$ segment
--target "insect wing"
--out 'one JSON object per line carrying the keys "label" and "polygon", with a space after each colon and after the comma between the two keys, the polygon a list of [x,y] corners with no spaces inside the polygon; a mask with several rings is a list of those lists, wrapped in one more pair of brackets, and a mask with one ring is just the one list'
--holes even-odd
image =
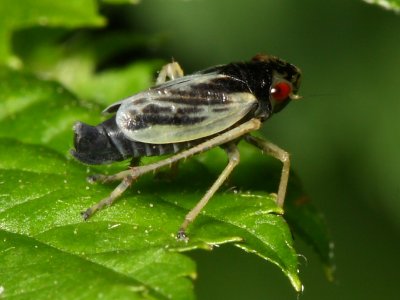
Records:
{"label": "insect wing", "polygon": [[155,144],[164,144],[188,141],[202,138],[220,132],[236,123],[246,115],[257,102],[256,98],[249,90],[245,83],[237,79],[221,74],[214,74],[198,74],[182,77],[165,83],[147,91],[136,95],[121,102],[116,115],[116,123],[127,138],[136,141]]}

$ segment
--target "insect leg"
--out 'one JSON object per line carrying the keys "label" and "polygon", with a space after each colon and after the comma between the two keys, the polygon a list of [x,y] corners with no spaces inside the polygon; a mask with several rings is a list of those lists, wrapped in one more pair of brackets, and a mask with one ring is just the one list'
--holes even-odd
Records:
{"label": "insect leg", "polygon": [[182,69],[179,64],[180,63],[174,62],[164,65],[160,71],[156,81],[156,85],[166,82],[168,77],[170,81],[171,80],[181,77],[185,74],[184,73]]}
{"label": "insect leg", "polygon": [[110,206],[127,188],[131,185],[135,178],[131,176],[126,176],[122,181],[112,192],[109,196],[103,199],[99,202],[89,208],[85,211],[81,213],[84,219],[85,220],[86,220],[92,216],[95,212],[99,210],[105,206]]}
{"label": "insect leg", "polygon": [[187,238],[185,232],[189,224],[192,223],[210,199],[225,181],[233,170],[237,165],[239,163],[240,159],[239,151],[234,143],[230,143],[225,147],[224,147],[229,159],[228,165],[225,168],[214,183],[202,198],[196,205],[185,217],[184,221],[178,231],[177,236],[178,240],[184,240]]}
{"label": "insect leg", "polygon": [[243,137],[246,141],[261,149],[264,153],[270,155],[275,158],[281,161],[283,164],[280,182],[279,185],[277,199],[277,205],[283,208],[288,181],[290,169],[290,157],[289,153],[270,142],[250,135]]}

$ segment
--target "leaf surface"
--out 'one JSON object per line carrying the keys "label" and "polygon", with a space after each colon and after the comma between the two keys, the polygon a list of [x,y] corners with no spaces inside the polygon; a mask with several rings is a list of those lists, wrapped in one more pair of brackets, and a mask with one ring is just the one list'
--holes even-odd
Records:
{"label": "leaf surface", "polygon": [[100,26],[105,24],[104,18],[97,14],[97,6],[95,0],[75,0],[63,1],[41,0],[27,0],[21,1],[3,0],[0,6],[0,16],[3,16],[0,20],[0,64],[7,63],[16,63],[15,58],[12,57],[11,44],[11,39],[12,33],[16,30],[32,26],[61,26],[73,28],[80,26]]}
{"label": "leaf surface", "polygon": [[[181,252],[196,249],[211,249],[218,244],[233,243],[248,252],[254,253],[278,266],[289,279],[296,290],[302,289],[297,273],[298,263],[290,230],[274,200],[265,189],[250,191],[238,191],[230,189],[231,183],[214,196],[210,203],[189,230],[189,243],[175,240],[175,235],[185,215],[201,197],[215,178],[214,167],[222,166],[227,162],[221,149],[216,149],[182,164],[178,177],[169,182],[157,180],[151,175],[143,177],[114,205],[97,213],[85,223],[78,213],[109,194],[115,185],[89,185],[85,180],[87,174],[95,171],[110,172],[108,168],[89,168],[76,162],[67,154],[72,138],[72,124],[76,119],[92,123],[98,122],[99,109],[97,105],[80,102],[57,84],[39,80],[30,75],[2,69],[0,73],[0,80],[7,84],[0,86],[0,96],[4,104],[0,119],[0,230],[2,237],[0,263],[3,267],[0,276],[5,296],[31,297],[42,300],[49,295],[61,294],[66,298],[91,298],[103,295],[114,298],[160,298],[189,299],[194,297],[191,279],[196,276],[195,263]],[[241,176],[238,169],[237,176],[245,181],[246,171]],[[111,168],[123,168],[124,162]]]}

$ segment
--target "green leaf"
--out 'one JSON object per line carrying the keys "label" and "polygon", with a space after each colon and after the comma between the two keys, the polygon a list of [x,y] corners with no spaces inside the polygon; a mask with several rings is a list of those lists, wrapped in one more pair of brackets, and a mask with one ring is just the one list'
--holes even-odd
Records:
{"label": "green leaf", "polygon": [[[264,193],[243,194],[227,193],[218,194],[191,228],[189,243],[176,241],[175,234],[185,214],[198,200],[207,184],[190,185],[193,176],[208,177],[201,164],[192,161],[185,164],[176,185],[154,181],[148,177],[140,182],[115,205],[99,213],[88,222],[83,222],[78,212],[110,193],[112,187],[99,185],[89,187],[84,179],[87,174],[86,169],[45,147],[25,144],[17,141],[2,139],[0,143],[0,181],[3,189],[0,198],[0,222],[3,235],[2,254],[3,278],[5,295],[10,295],[30,292],[35,299],[59,286],[68,299],[76,296],[74,287],[78,279],[81,286],[93,287],[93,293],[104,294],[110,291],[121,297],[129,292],[161,293],[164,298],[170,295],[178,299],[186,299],[191,293],[191,288],[185,277],[195,274],[193,262],[175,252],[198,248],[208,249],[214,245],[231,242],[247,251],[255,253],[279,266],[292,282],[296,289],[300,290],[300,283],[297,277],[297,256],[291,245],[291,234],[272,198]],[[29,272],[13,272],[16,266],[22,267],[25,260],[30,262]],[[61,264],[67,265],[62,277],[59,273]],[[31,274],[37,281],[29,284]],[[84,275],[75,277],[81,270],[85,270]],[[22,260],[23,255],[30,251],[31,254]],[[34,164],[29,162],[35,157]],[[157,193],[153,192],[157,184]],[[46,268],[47,264],[51,264],[51,268]]]}
{"label": "green leaf", "polygon": [[392,10],[398,13],[399,11],[400,13],[400,0],[362,0],[365,2],[372,4],[378,5],[385,9],[390,10]]}
{"label": "green leaf", "polygon": [[[2,68],[0,71],[0,80],[3,84],[0,87],[1,102],[2,107],[0,111],[0,136],[14,138],[28,143],[41,144],[46,144],[50,147],[58,150],[63,153],[67,153],[68,147],[72,145],[71,136],[71,131],[73,122],[79,119],[96,122],[100,121],[98,112],[100,110],[95,104],[81,103],[77,100],[66,90],[58,84],[51,82],[46,82],[36,79],[32,76]],[[97,113],[91,113],[94,109]]]}
{"label": "green leaf", "polygon": [[13,64],[17,63],[15,57],[13,58],[11,52],[11,39],[12,33],[16,30],[32,26],[62,26],[72,28],[83,26],[100,26],[105,24],[105,20],[97,14],[97,5],[95,0],[77,0],[63,1],[41,0],[25,0],[21,1],[3,0],[0,9],[0,64],[9,63]]}
{"label": "green leaf", "polygon": [[[190,239],[188,243],[180,242],[175,239],[176,232],[186,213],[193,207],[215,178],[213,168],[227,162],[220,149],[215,149],[183,164],[178,177],[172,183],[154,180],[153,176],[145,176],[114,205],[98,213],[87,222],[83,222],[79,213],[111,192],[115,185],[88,185],[84,179],[92,170],[71,160],[65,153],[71,146],[73,122],[79,119],[93,123],[98,121],[99,110],[97,106],[81,103],[57,84],[38,80],[31,76],[3,69],[0,73],[0,96],[4,103],[0,121],[0,180],[2,191],[0,197],[0,231],[3,236],[1,247],[0,263],[2,267],[0,278],[5,296],[28,296],[39,299],[60,291],[67,298],[90,298],[101,295],[113,297],[145,297],[189,299],[194,297],[189,277],[195,277],[194,262],[179,252],[195,249],[211,249],[215,245],[232,243],[277,265],[288,277],[297,291],[302,288],[298,276],[298,258],[293,246],[291,233],[274,200],[264,189],[237,192],[224,188],[216,195],[189,230]],[[240,176],[239,171],[235,173],[242,180],[252,181],[252,177]],[[242,169],[247,163],[245,154]]]}

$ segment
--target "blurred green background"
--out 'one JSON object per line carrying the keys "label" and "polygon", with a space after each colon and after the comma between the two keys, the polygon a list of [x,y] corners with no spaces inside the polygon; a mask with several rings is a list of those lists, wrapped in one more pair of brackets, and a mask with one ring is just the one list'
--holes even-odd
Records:
{"label": "blurred green background", "polygon": [[[298,1],[294,0],[266,1],[249,0],[243,1],[214,0],[172,1],[154,0],[146,1],[128,11],[133,26],[144,32],[162,34],[167,38],[162,50],[162,57],[177,59],[188,73],[211,65],[249,59],[254,53],[265,52],[279,56],[299,66],[304,74],[301,92],[305,100],[294,103],[266,123],[263,130],[267,137],[291,153],[293,165],[313,201],[325,214],[335,241],[337,271],[335,284],[325,280],[318,258],[305,245],[298,243],[299,250],[306,258],[302,260],[301,275],[306,289],[299,299],[395,299],[398,287],[400,260],[399,234],[400,230],[400,158],[399,154],[400,139],[400,94],[400,16],[357,0]],[[296,295],[285,278],[277,268],[251,255],[242,255],[235,248],[224,247],[211,253],[199,252],[193,254],[197,261],[199,274],[195,287],[200,299],[296,299]]]}
{"label": "blurred green background", "polygon": [[[226,0],[144,0],[138,5],[109,5],[120,0],[97,1],[102,5],[101,13],[110,20],[107,29],[93,29],[93,24],[101,25],[106,20],[90,14],[95,12],[95,0],[88,9],[87,23],[82,23],[65,48],[54,48],[51,43],[69,31],[65,28],[46,28],[47,23],[54,27],[68,20],[74,27],[75,5],[80,1],[73,1],[69,15],[55,3],[40,1],[45,7],[54,4],[55,18],[26,19],[24,13],[35,16],[42,8],[31,0],[8,14],[11,1],[0,0],[0,7],[4,28],[0,28],[0,36],[14,26],[12,18],[18,16],[15,27],[22,30],[11,37],[15,53],[23,58],[24,68],[36,70],[44,78],[53,78],[45,72],[54,68],[54,74],[63,76],[63,83],[85,100],[94,95],[99,104],[115,100],[109,97],[108,91],[134,92],[148,85],[152,79],[152,73],[162,62],[160,58],[178,60],[188,73],[217,64],[250,59],[254,54],[262,52],[275,55],[295,64],[303,70],[302,94],[305,99],[293,103],[263,126],[264,135],[291,153],[293,166],[313,202],[325,215],[334,239],[337,270],[335,283],[326,281],[319,259],[309,247],[296,239],[297,251],[302,254],[300,273],[305,289],[299,299],[396,299],[400,262],[398,256],[400,252],[400,184],[399,130],[400,96],[398,90],[400,86],[400,15],[365,3],[360,0],[283,0],[279,1],[263,0],[230,1]],[[224,246],[211,252],[197,251],[189,254],[197,261],[198,275],[194,286],[199,299],[294,299],[298,297],[287,279],[278,268],[253,255],[246,255],[234,247]],[[119,49],[129,49],[128,43],[142,45],[134,52],[123,53],[124,61],[106,62],[122,68],[101,75],[103,65],[95,66],[93,61],[103,61],[91,52],[92,48],[101,48],[99,52],[106,57]],[[125,59],[139,62],[130,67]],[[20,66],[20,62],[14,57],[13,65]],[[125,82],[116,82],[115,78],[126,78]],[[32,23],[43,26],[31,29]]]}

